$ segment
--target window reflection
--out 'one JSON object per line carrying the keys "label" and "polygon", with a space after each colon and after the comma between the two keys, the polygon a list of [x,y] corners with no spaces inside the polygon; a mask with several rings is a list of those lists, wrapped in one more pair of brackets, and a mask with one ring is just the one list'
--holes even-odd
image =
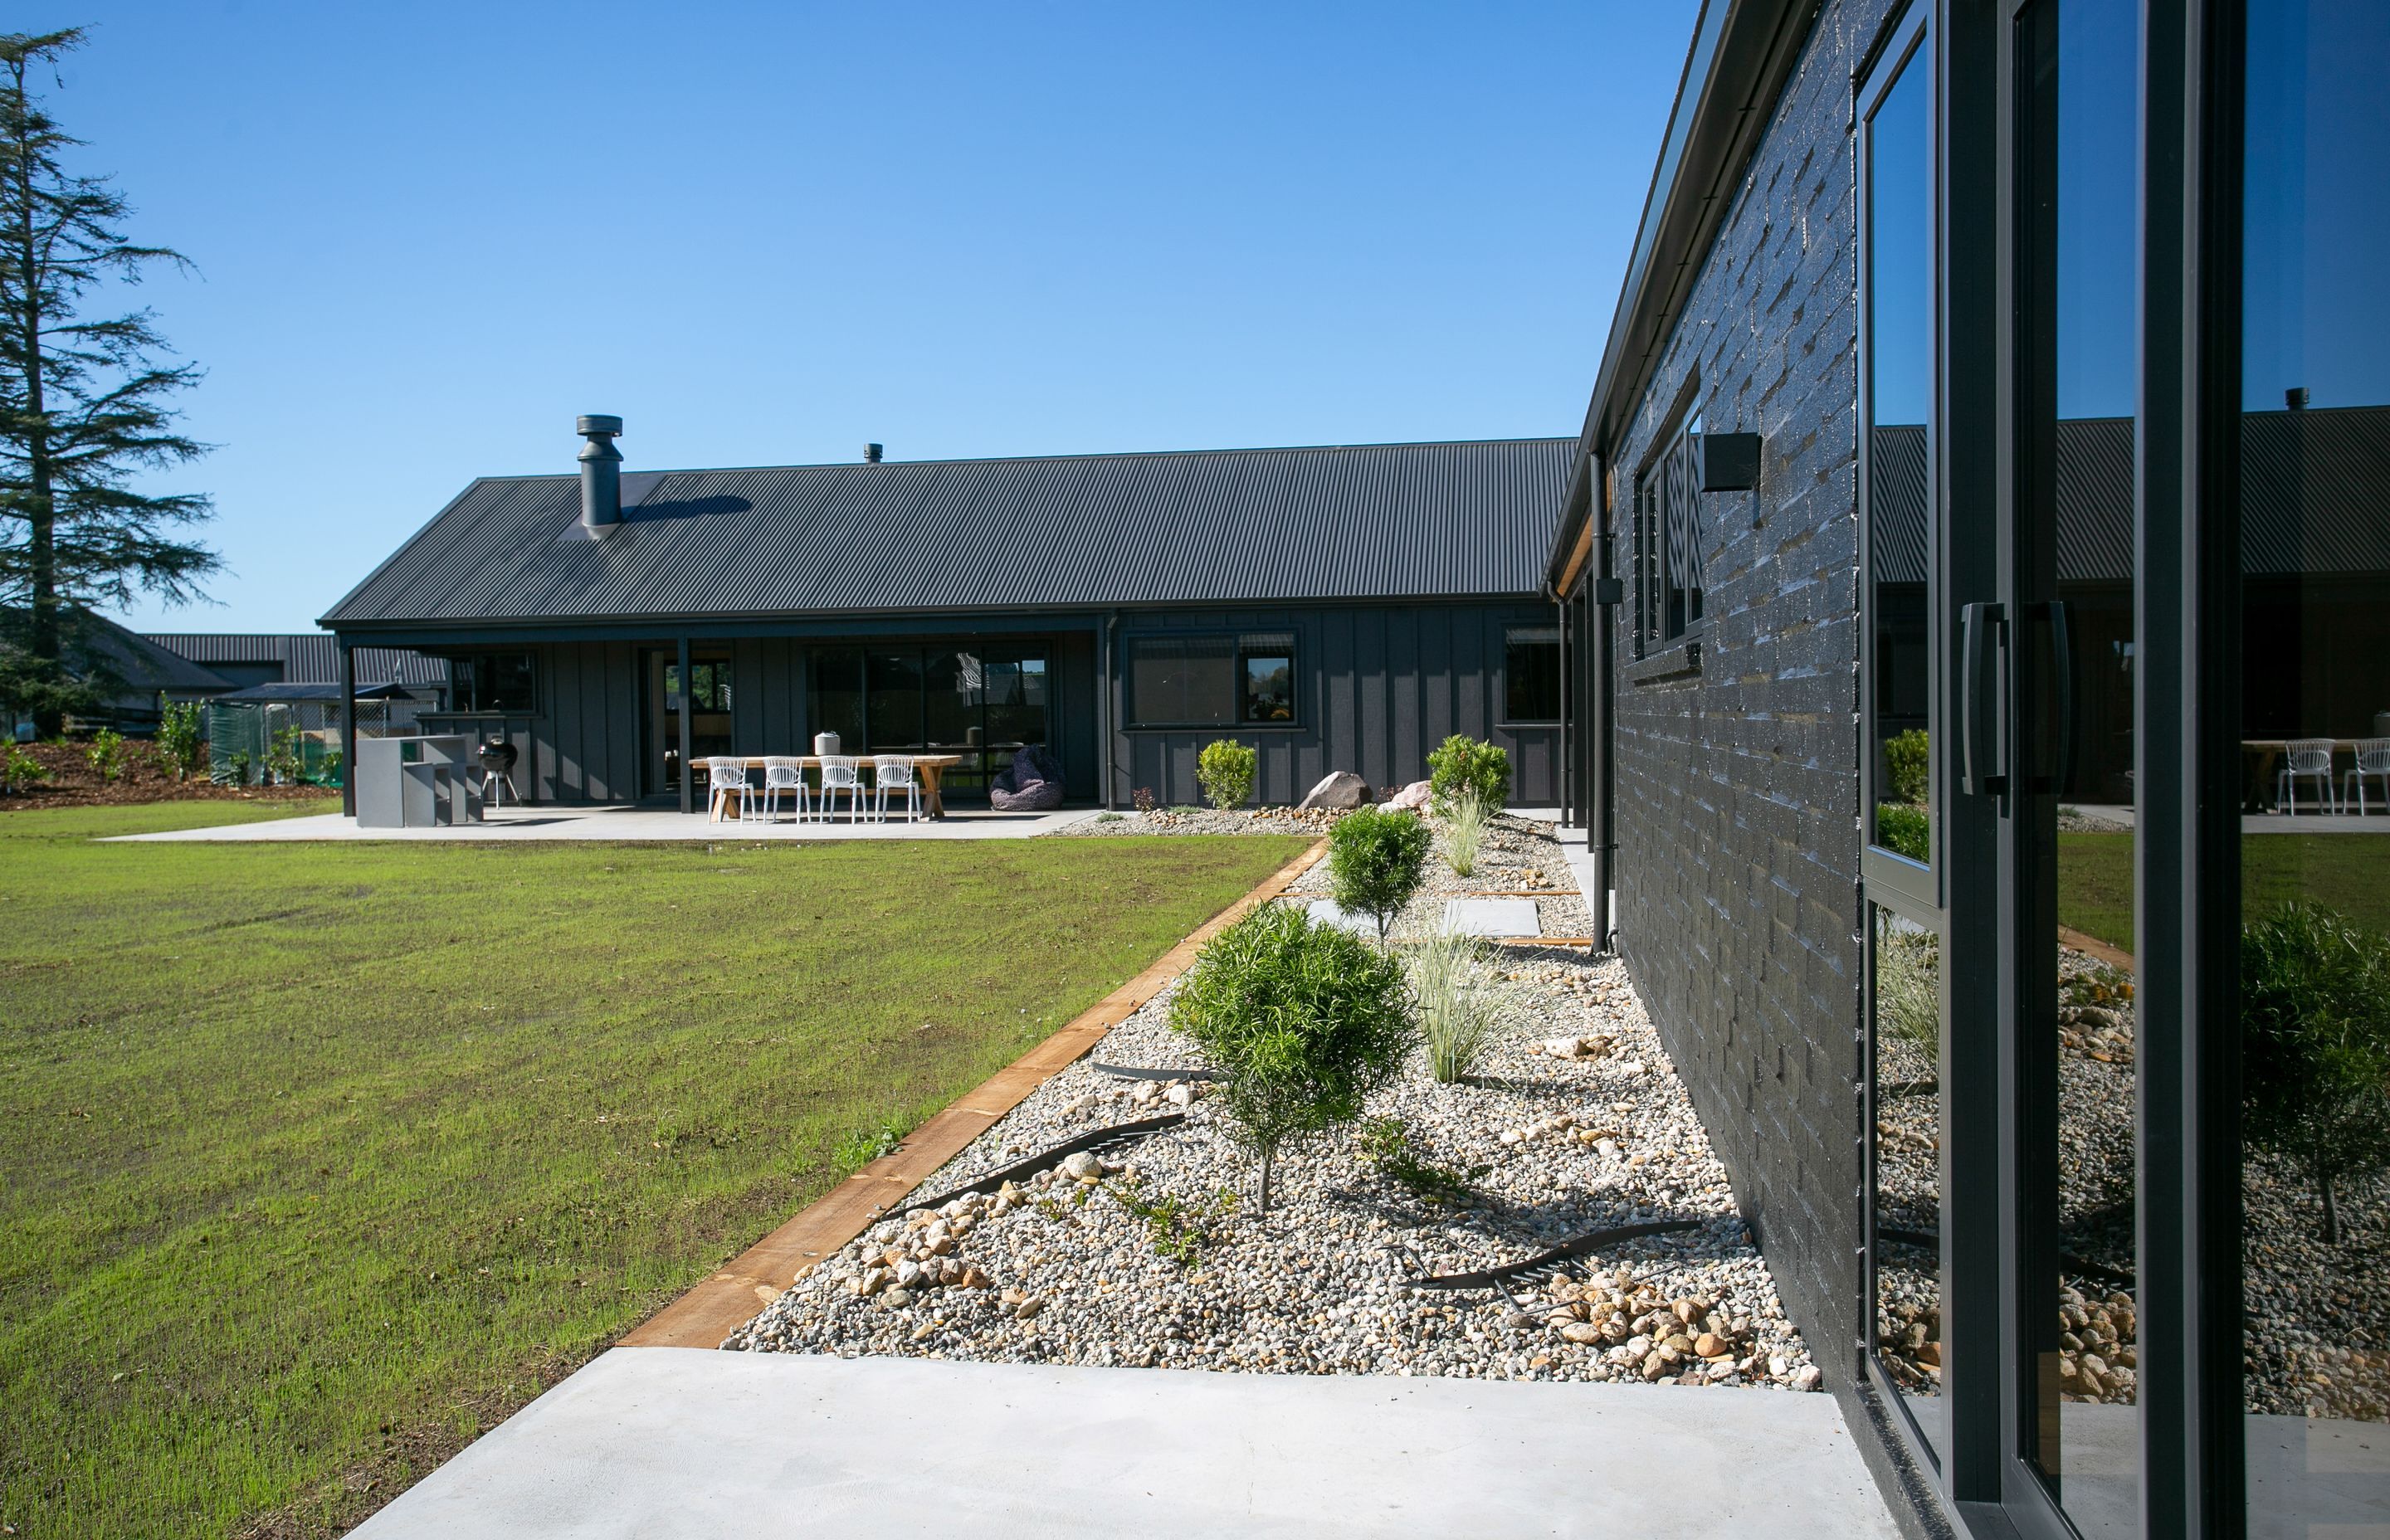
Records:
{"label": "window reflection", "polygon": [[1947,1437],[1938,1405],[1946,1368],[1941,1290],[1943,1146],[1941,943],[1935,931],[1878,906],[1872,938],[1874,1252],[1875,1350],[1878,1361],[1929,1444],[1939,1453]]}
{"label": "window reflection", "polygon": [[2390,56],[2390,9],[2372,0],[2288,0],[2248,8],[2241,403],[2242,696],[2242,1028],[2244,1371],[2252,1534],[2382,1535],[2390,1462],[2382,1424],[2390,1415],[2390,798],[2373,764],[2390,771],[2390,296],[2378,269],[2390,232],[2390,116],[2381,109],[2380,60]]}
{"label": "window reflection", "polygon": [[1870,839],[1876,845],[1921,863],[1931,861],[1929,591],[1935,545],[1929,412],[1934,351],[1931,310],[1933,201],[1928,119],[1928,73],[1921,50],[1908,62],[1869,119],[1866,135],[1866,361],[1869,680],[1873,755]]}

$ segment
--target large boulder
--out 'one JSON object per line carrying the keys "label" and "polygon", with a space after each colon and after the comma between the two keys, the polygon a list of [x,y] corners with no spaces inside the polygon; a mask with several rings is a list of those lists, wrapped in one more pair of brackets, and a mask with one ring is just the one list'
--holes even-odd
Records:
{"label": "large boulder", "polygon": [[1299,810],[1348,809],[1359,806],[1372,800],[1368,782],[1350,772],[1337,771],[1324,777],[1298,805]]}
{"label": "large boulder", "polygon": [[1388,807],[1424,813],[1431,803],[1432,782],[1420,779],[1407,785],[1388,801]]}

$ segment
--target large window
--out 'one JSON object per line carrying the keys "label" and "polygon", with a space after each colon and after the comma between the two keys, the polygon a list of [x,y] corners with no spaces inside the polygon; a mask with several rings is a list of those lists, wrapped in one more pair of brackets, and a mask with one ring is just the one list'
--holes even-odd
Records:
{"label": "large window", "polygon": [[1561,635],[1558,626],[1506,627],[1504,722],[1514,725],[1558,724],[1561,709]]}
{"label": "large window", "polygon": [[452,710],[462,712],[500,712],[527,713],[535,710],[535,655],[524,651],[479,653],[454,658],[451,662]]}
{"label": "large window", "polygon": [[2390,55],[2390,8],[2378,0],[2277,0],[2247,6],[2240,389],[2237,395],[2240,582],[2238,719],[2221,724],[2223,764],[2239,769],[2239,992],[2222,1017],[2239,1033],[2242,1366],[2249,1535],[2382,1536],[2390,1397],[2390,295],[2379,270],[2390,232],[2390,113],[2383,109],[2381,65]]}
{"label": "large window", "polygon": [[906,644],[867,648],[823,648],[813,650],[808,667],[811,729],[837,733],[843,753],[923,753],[957,755],[963,764],[945,771],[941,787],[948,798],[983,793],[992,777],[1008,769],[1018,751],[1030,746],[1050,747],[1048,659],[1043,644],[970,644],[963,647]]}
{"label": "large window", "polygon": [[1250,633],[1133,638],[1127,643],[1131,726],[1291,725],[1297,721],[1293,638],[1291,633]]}
{"label": "large window", "polygon": [[1677,642],[1702,620],[1704,609],[1703,560],[1703,535],[1694,459],[1703,421],[1697,409],[1687,416],[1663,441],[1663,445],[1638,481],[1635,494],[1636,540],[1633,572],[1637,584],[1637,656],[1643,656],[1651,645]]}

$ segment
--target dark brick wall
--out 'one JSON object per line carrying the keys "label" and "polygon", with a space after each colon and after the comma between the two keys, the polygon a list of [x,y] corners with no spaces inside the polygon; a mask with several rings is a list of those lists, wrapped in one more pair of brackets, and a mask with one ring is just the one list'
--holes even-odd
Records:
{"label": "dark brick wall", "polygon": [[[1708,431],[1757,431],[1765,440],[1759,490],[1703,498],[1705,601],[1698,672],[1633,657],[1633,603],[1621,607],[1615,751],[1621,950],[1719,1149],[1781,1290],[1888,1488],[1909,1486],[1857,1393],[1861,1298],[1860,991],[1855,176],[1851,74],[1894,7],[1887,0],[1831,0],[1822,9],[1613,464],[1615,517],[1628,529],[1634,481],[1690,388]],[[1894,1502],[1909,1526],[1935,1528],[1911,1503]]]}

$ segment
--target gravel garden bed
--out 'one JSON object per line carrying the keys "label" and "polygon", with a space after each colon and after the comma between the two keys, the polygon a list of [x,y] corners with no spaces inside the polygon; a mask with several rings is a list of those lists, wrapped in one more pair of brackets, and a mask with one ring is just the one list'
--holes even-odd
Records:
{"label": "gravel garden bed", "polygon": [[[1280,1156],[1266,1216],[1254,1212],[1251,1157],[1232,1144],[1203,1082],[1113,1077],[1097,1065],[1200,1068],[1195,1046],[1170,1027],[1167,992],[1111,1031],[1093,1055],[1055,1076],[920,1187],[933,1198],[1096,1128],[1179,1111],[1184,1122],[1100,1154],[1077,1154],[1000,1189],[881,1223],[793,1286],[723,1345],[737,1349],[1302,1373],[1366,1373],[1815,1388],[1820,1379],[1735,1210],[1726,1177],[1619,962],[1531,947],[1496,956],[1507,1002],[1504,1030],[1470,1082],[1439,1085],[1416,1059],[1353,1128]],[[1544,828],[1504,819],[1498,853],[1465,885],[1420,896],[1403,916],[1403,928],[1427,924],[1454,892],[1515,891],[1567,869]],[[1421,1290],[1419,1279],[1518,1262],[1596,1230],[1662,1220],[1693,1221],[1690,1229],[1611,1243],[1532,1279],[1463,1290]],[[1547,934],[1582,934],[1581,903],[1542,900]]]}
{"label": "gravel garden bed", "polygon": [[1079,820],[1040,837],[1060,838],[1099,836],[1221,834],[1326,834],[1341,814],[1334,810],[1302,811],[1290,807],[1269,807],[1225,812],[1205,808],[1185,807],[1144,813],[1129,812],[1105,813]]}

